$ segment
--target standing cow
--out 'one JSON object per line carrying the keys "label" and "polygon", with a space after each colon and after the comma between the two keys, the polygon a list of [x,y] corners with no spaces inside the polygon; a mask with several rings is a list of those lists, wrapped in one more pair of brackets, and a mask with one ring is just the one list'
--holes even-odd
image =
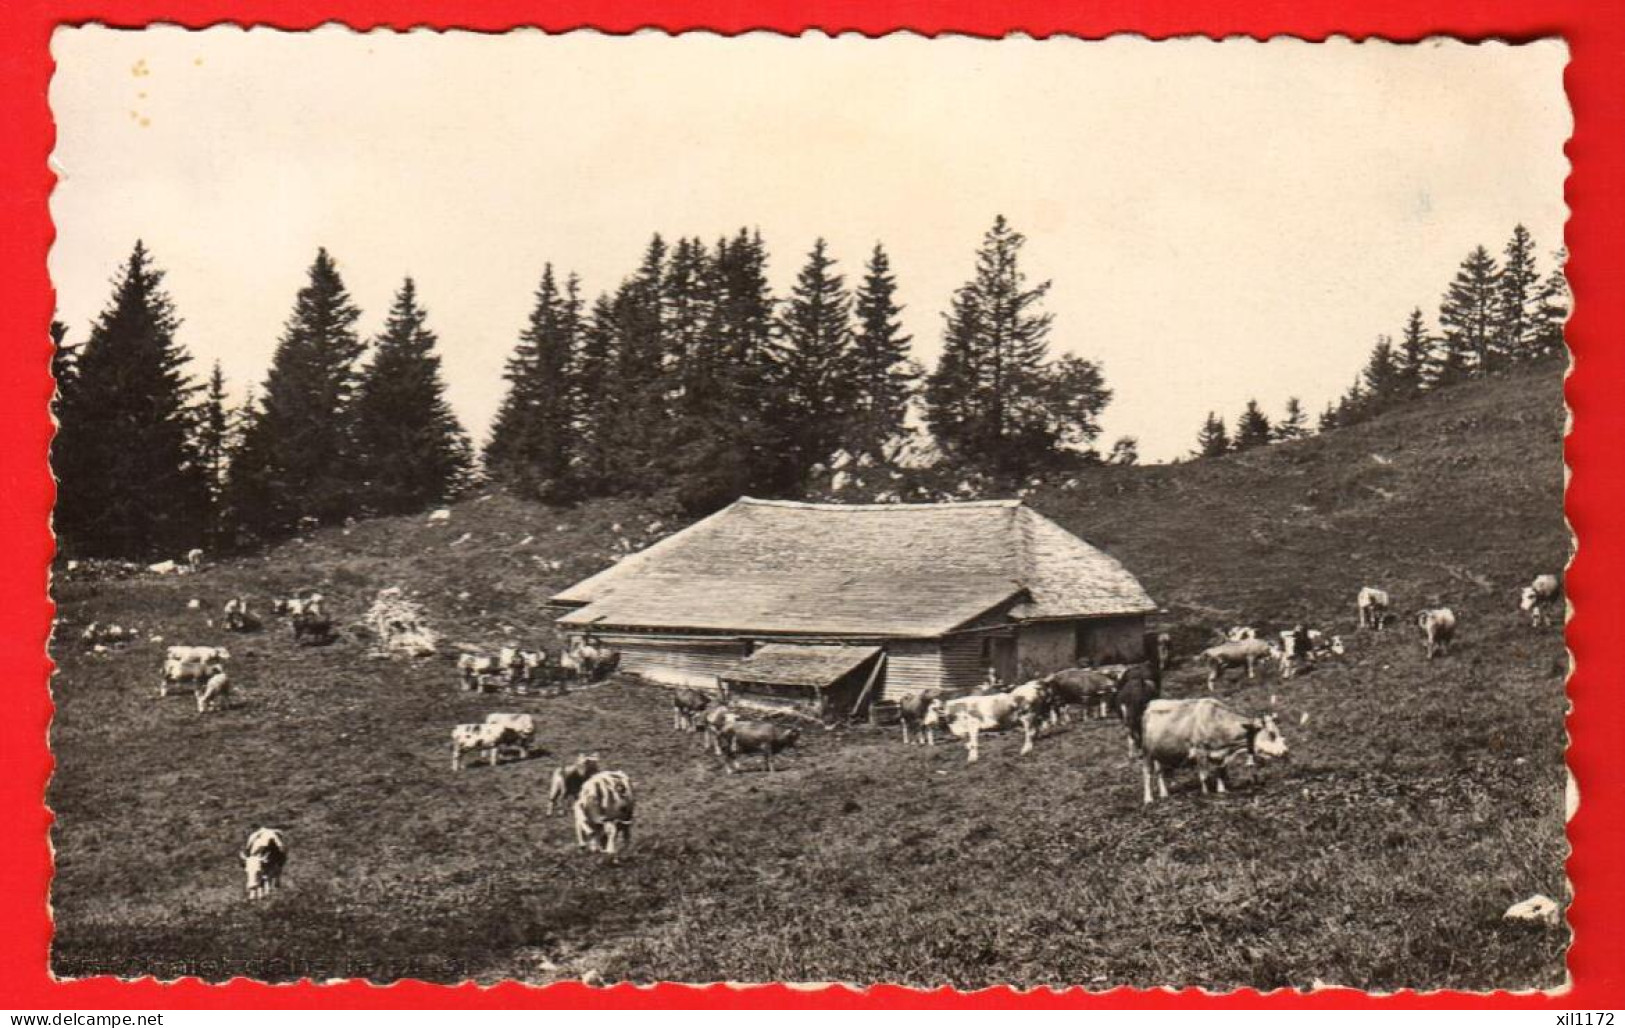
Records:
{"label": "standing cow", "polygon": [[1543,574],[1538,576],[1527,586],[1521,590],[1519,609],[1530,616],[1532,626],[1538,628],[1551,625],[1553,621],[1549,610],[1556,605],[1561,593],[1560,579],[1554,574]]}
{"label": "standing cow", "polygon": [[1070,720],[1069,707],[1081,706],[1089,718],[1106,718],[1109,714],[1111,697],[1117,686],[1117,679],[1101,670],[1088,668],[1068,668],[1054,673],[1041,680],[1050,692],[1051,704],[1048,713],[1050,725],[1055,725],[1063,714]]}
{"label": "standing cow", "polygon": [[600,771],[600,759],[597,755],[578,754],[575,760],[555,768],[551,778],[548,797],[548,816],[563,813],[565,808],[579,796],[582,786]]}
{"label": "standing cow", "polygon": [[1357,594],[1358,626],[1360,630],[1368,629],[1382,632],[1388,620],[1390,604],[1389,594],[1384,590],[1364,585]]}
{"label": "standing cow", "polygon": [[1144,805],[1153,804],[1152,778],[1162,799],[1168,798],[1166,771],[1185,766],[1195,766],[1203,793],[1208,793],[1210,780],[1220,794],[1226,791],[1226,764],[1243,754],[1252,758],[1281,758],[1289,751],[1272,715],[1256,718],[1244,717],[1215,698],[1207,697],[1192,699],[1154,699],[1145,708],[1142,723]]}
{"label": "standing cow", "polygon": [[1424,650],[1428,660],[1432,660],[1437,655],[1449,655],[1457,625],[1456,617],[1450,608],[1438,608],[1417,612],[1416,623],[1423,637]]}
{"label": "standing cow", "polygon": [[923,743],[934,747],[934,729],[926,723],[927,715],[932,705],[942,697],[941,690],[929,689],[903,696],[898,702],[899,715],[903,732],[903,741],[905,745]]}
{"label": "standing cow", "polygon": [[771,722],[736,719],[718,732],[718,742],[725,767],[730,774],[737,772],[737,760],[740,755],[763,754],[766,770],[770,773],[774,771],[773,759],[775,755],[793,747],[799,739],[800,729],[793,726],[781,726]]}
{"label": "standing cow", "polygon": [[195,693],[217,674],[222,673],[226,662],[230,659],[229,650],[224,647],[192,646],[169,646],[161,672],[159,697],[167,697],[172,690],[187,688]]}
{"label": "standing cow", "polygon": [[698,730],[700,721],[710,704],[710,697],[705,693],[698,690],[686,688],[677,688],[672,695],[673,721],[674,730],[692,732]]}
{"label": "standing cow", "polygon": [[634,807],[632,786],[627,775],[619,771],[599,771],[583,783],[574,805],[574,820],[578,848],[607,853],[612,863],[617,862],[620,853],[631,844]]}
{"label": "standing cow", "polygon": [[1223,672],[1233,667],[1245,667],[1248,680],[1254,678],[1257,664],[1271,659],[1279,665],[1283,659],[1280,649],[1256,638],[1215,645],[1201,652],[1200,658],[1208,668],[1207,687],[1211,692]]}
{"label": "standing cow", "polygon": [[979,739],[982,732],[1007,730],[1018,726],[1023,730],[1024,740],[1021,755],[1029,754],[1033,747],[1037,716],[1030,707],[1009,694],[986,696],[969,696],[943,702],[939,700],[932,705],[926,719],[927,727],[943,724],[950,735],[967,740],[967,764],[979,760]]}
{"label": "standing cow", "polygon": [[249,899],[263,898],[280,886],[280,878],[288,857],[288,847],[285,839],[279,830],[262,827],[252,832],[240,854],[240,861],[244,866],[246,878],[246,891]]}

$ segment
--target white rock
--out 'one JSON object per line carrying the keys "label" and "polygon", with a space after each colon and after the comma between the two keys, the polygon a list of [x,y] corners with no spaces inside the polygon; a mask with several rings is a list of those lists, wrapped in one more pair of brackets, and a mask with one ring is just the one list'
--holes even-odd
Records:
{"label": "white rock", "polygon": [[161,575],[172,574],[176,572],[179,567],[174,560],[165,560],[148,566],[148,570]]}
{"label": "white rock", "polygon": [[1503,916],[1504,920],[1537,923],[1555,927],[1560,921],[1560,908],[1556,902],[1543,894],[1536,895],[1509,907]]}
{"label": "white rock", "polygon": [[472,533],[464,533],[464,534],[452,542],[449,546],[457,546],[467,542],[472,538]]}
{"label": "white rock", "polygon": [[527,535],[516,545],[522,547],[530,544],[534,539],[534,535]]}
{"label": "white rock", "polygon": [[431,522],[442,522],[449,521],[451,517],[451,511],[445,507],[431,512],[427,519]]}
{"label": "white rock", "polygon": [[74,571],[78,569],[79,565],[79,561],[75,560],[69,560],[67,563],[67,571]]}
{"label": "white rock", "polygon": [[188,601],[187,608],[193,610],[200,609],[201,604],[199,599],[194,598]]}
{"label": "white rock", "polygon": [[154,635],[149,638],[149,642],[153,644],[160,644],[164,641],[164,637],[160,635]]}

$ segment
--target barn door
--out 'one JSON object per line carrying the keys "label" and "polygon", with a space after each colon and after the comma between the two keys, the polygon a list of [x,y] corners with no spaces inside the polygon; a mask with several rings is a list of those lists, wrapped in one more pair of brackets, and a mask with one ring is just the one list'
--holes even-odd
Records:
{"label": "barn door", "polygon": [[990,665],[997,675],[1000,681],[1006,684],[1016,682],[1018,674],[1016,639],[1007,637],[995,637],[990,640]]}

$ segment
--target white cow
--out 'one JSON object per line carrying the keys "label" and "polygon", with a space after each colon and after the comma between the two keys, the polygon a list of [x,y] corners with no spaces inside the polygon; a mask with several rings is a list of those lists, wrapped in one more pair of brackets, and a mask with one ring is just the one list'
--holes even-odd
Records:
{"label": "white cow", "polygon": [[202,714],[210,710],[220,710],[226,707],[231,688],[229,676],[222,670],[210,676],[197,691],[196,699],[198,712]]}
{"label": "white cow", "polygon": [[584,782],[573,806],[575,828],[578,848],[607,853],[612,862],[618,861],[619,853],[631,844],[634,810],[633,790],[628,775],[619,771],[600,771]]}
{"label": "white cow", "polygon": [[1204,793],[1208,792],[1211,779],[1219,793],[1225,792],[1225,767],[1231,760],[1244,755],[1254,759],[1286,757],[1288,747],[1272,716],[1248,719],[1211,696],[1193,699],[1154,699],[1146,706],[1141,723],[1142,728],[1144,804],[1153,803],[1152,781],[1154,777],[1160,797],[1167,799],[1166,770],[1190,765],[1195,767]]}
{"label": "white cow", "polygon": [[484,752],[491,766],[497,766],[503,748],[520,748],[525,756],[529,755],[534,734],[534,725],[530,724],[530,734],[525,733],[526,722],[530,721],[529,715],[489,715],[496,719],[477,724],[459,724],[451,730],[452,753],[451,762],[453,772],[462,770],[464,754],[479,751]]}
{"label": "white cow", "polygon": [[1390,598],[1386,591],[1371,586],[1362,586],[1357,595],[1358,626],[1360,630],[1370,629],[1378,631],[1382,631],[1389,618]]}
{"label": "white cow", "polygon": [[171,691],[185,687],[195,690],[215,675],[223,672],[225,663],[230,659],[229,651],[226,647],[184,646],[176,645],[168,648],[162,669],[159,690],[160,697],[167,697]]}
{"label": "white cow", "polygon": [[1342,655],[1347,651],[1339,635],[1328,636],[1320,629],[1305,629],[1298,627],[1280,631],[1282,678],[1293,678],[1297,672],[1298,661],[1302,659],[1312,664],[1318,657],[1329,655]]}
{"label": "white cow", "polygon": [[247,896],[252,899],[265,897],[273,890],[279,887],[281,874],[288,857],[288,848],[285,838],[278,830],[261,827],[251,833],[240,855],[240,860],[245,867]]}
{"label": "white cow", "polygon": [[510,738],[503,744],[518,746],[523,750],[525,757],[529,756],[535,744],[536,728],[533,715],[526,713],[489,713],[484,720],[486,724],[500,726],[510,734]]}
{"label": "white cow", "polygon": [[934,701],[925,718],[925,726],[929,731],[942,724],[953,737],[966,739],[968,764],[979,760],[979,737],[982,732],[1006,730],[1020,725],[1024,734],[1024,742],[1020,754],[1024,755],[1032,751],[1037,715],[1031,707],[1007,693],[982,696],[968,696],[946,701]]}
{"label": "white cow", "polygon": [[1447,607],[1417,612],[1416,623],[1423,636],[1425,652],[1428,660],[1432,660],[1436,654],[1448,655],[1454,636],[1457,624],[1454,612]]}
{"label": "white cow", "polygon": [[1207,687],[1212,691],[1221,674],[1230,668],[1244,666],[1249,680],[1255,677],[1257,663],[1272,659],[1279,666],[1283,659],[1281,649],[1256,638],[1215,645],[1203,651],[1198,657],[1208,667]]}
{"label": "white cow", "polygon": [[1537,628],[1552,625],[1550,608],[1555,606],[1561,594],[1561,586],[1559,578],[1552,574],[1543,574],[1536,577],[1529,586],[1523,588],[1520,595],[1520,610],[1530,615],[1532,626]]}
{"label": "white cow", "polygon": [[1251,626],[1234,626],[1223,633],[1227,642],[1239,642],[1258,638],[1258,630]]}

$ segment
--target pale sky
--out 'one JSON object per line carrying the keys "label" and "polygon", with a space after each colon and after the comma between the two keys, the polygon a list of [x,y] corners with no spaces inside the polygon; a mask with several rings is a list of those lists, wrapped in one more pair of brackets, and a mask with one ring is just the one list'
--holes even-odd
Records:
{"label": "pale sky", "polygon": [[876,240],[889,250],[919,359],[935,362],[947,298],[972,272],[974,249],[998,212],[1028,236],[1024,267],[1034,280],[1051,279],[1052,349],[1101,361],[1114,397],[1099,445],[1134,434],[1148,460],[1185,454],[1209,408],[1231,420],[1252,395],[1273,415],[1293,393],[1314,413],[1346,388],[1378,333],[1397,334],[1413,305],[1433,322],[1439,297],[1462,256],[1480,241],[1498,253],[1517,221],[1534,232],[1546,268],[1561,239],[1570,116],[1560,77],[1568,56],[1561,42],[1503,45],[1179,41],[776,37],[380,33],[156,29],[60,28],[53,39],[57,240],[49,258],[61,316],[81,342],[133,240],[143,238],[164,269],[200,379],[218,357],[236,394],[258,385],[318,245],[336,256],[370,337],[403,276],[413,275],[442,342],[451,403],[481,441],[505,388],[499,374],[525,322],[544,263],[580,273],[589,299],[632,271],[651,233],[713,239],[750,225],[765,235],[776,289],[785,291],[815,238],[824,235],[852,285]]}

